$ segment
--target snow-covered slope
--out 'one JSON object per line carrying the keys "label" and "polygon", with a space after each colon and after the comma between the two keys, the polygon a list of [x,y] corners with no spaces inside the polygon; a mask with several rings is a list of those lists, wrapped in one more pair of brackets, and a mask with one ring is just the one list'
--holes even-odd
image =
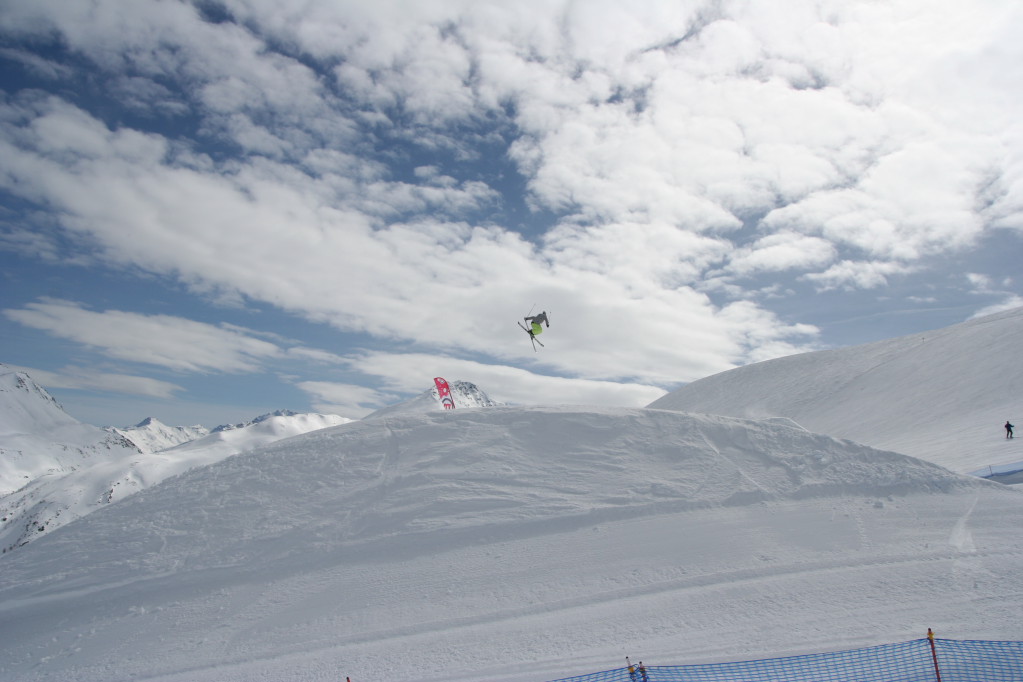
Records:
{"label": "snow-covered slope", "polygon": [[16,490],[41,476],[72,471],[91,464],[140,453],[135,445],[121,436],[90,425],[79,422],[66,413],[53,397],[27,375],[0,364],[0,496]]}
{"label": "snow-covered slope", "polygon": [[233,427],[223,427],[203,437],[160,452],[143,454],[134,449],[130,455],[111,458],[82,466],[72,471],[55,471],[34,479],[15,492],[0,497],[0,548],[5,552],[20,547],[74,520],[192,468],[207,465],[233,455],[282,439],[351,421],[337,415],[307,414],[279,411]]}
{"label": "snow-covered slope", "polygon": [[210,430],[202,425],[186,426],[169,426],[152,417],[148,417],[134,426],[119,428],[109,426],[107,430],[113,431],[129,439],[144,453],[154,453],[209,435]]}
{"label": "snow-covered slope", "polygon": [[652,665],[757,657],[917,639],[930,627],[948,638],[1023,639],[1019,576],[1023,570],[1023,492],[950,472],[932,464],[788,426],[652,409],[504,408],[440,411],[355,422],[298,436],[189,472],[102,509],[0,559],[0,622],[15,623],[0,640],[0,679],[97,681],[238,682],[245,680],[475,682],[539,681],[620,666],[627,653]]}
{"label": "snow-covered slope", "polygon": [[1023,439],[1005,440],[1002,426],[1006,420],[1023,425],[1023,403],[1019,389],[1023,386],[1023,307],[939,330],[859,346],[786,357],[746,366],[696,381],[652,403],[649,407],[754,418],[788,417],[807,429],[917,456],[961,472],[971,472],[982,467],[1023,460]]}
{"label": "snow-covered slope", "polygon": [[[413,398],[398,404],[387,406],[367,415],[364,419],[372,419],[388,416],[395,416],[405,414],[415,414],[444,409],[437,387],[432,388]],[[479,407],[495,407],[503,404],[493,400],[481,389],[473,383],[459,380],[449,383],[451,395],[456,409]]]}

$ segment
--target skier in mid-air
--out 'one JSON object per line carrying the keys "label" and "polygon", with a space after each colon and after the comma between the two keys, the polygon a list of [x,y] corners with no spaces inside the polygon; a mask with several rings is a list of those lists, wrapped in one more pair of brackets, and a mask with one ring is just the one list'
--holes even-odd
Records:
{"label": "skier in mid-air", "polygon": [[549,328],[549,321],[545,310],[538,315],[534,316],[528,316],[524,318],[525,322],[530,324],[531,326],[529,330],[530,336],[534,337],[542,333],[543,329],[542,324]]}
{"label": "skier in mid-air", "polygon": [[543,310],[539,315],[531,316],[528,315],[522,319],[531,326],[527,327],[521,322],[517,322],[518,326],[527,332],[535,352],[537,345],[542,347],[545,345],[540,341],[536,337],[543,332],[544,327],[550,327],[548,312]]}

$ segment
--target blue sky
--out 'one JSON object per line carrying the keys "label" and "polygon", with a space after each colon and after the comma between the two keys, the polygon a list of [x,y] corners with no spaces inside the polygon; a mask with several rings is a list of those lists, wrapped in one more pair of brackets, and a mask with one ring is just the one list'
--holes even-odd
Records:
{"label": "blue sky", "polygon": [[[395,2],[228,0],[224,2],[0,0],[0,362],[29,372],[83,422],[124,426],[150,415],[174,424],[234,422],[277,408],[358,416],[428,389],[434,376],[471,381],[504,402],[643,405],[686,382],[739,365],[797,352],[856,344],[944,326],[1023,303],[1019,273],[1023,239],[1023,13],[1017,2],[870,1],[634,2]],[[553,313],[537,354],[514,321],[542,308]]]}

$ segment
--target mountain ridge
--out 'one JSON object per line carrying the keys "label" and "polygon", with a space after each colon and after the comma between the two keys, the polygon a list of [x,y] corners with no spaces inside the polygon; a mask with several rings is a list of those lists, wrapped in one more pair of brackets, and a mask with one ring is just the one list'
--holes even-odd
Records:
{"label": "mountain ridge", "polygon": [[41,476],[69,472],[90,464],[121,456],[141,454],[136,445],[122,436],[78,421],[66,413],[57,401],[27,374],[0,363],[0,496],[13,492]]}
{"label": "mountain ridge", "polygon": [[[168,427],[152,417],[142,420],[137,428],[101,430],[84,424],[78,430],[88,434],[103,433],[106,437],[126,444],[124,452],[110,451],[99,457],[82,458],[71,466],[53,466],[46,457],[35,456],[34,470],[46,469],[40,474],[24,480],[17,489],[0,496],[0,547],[4,553],[22,547],[72,522],[192,468],[204,466],[281,439],[350,421],[337,415],[301,414],[280,409],[227,429],[209,432],[199,427]],[[25,432],[17,442],[28,442],[33,449],[23,457],[28,460],[36,450],[65,448],[66,444],[50,443],[48,421],[37,422],[25,417],[20,424]],[[48,410],[61,410],[48,417],[73,425],[78,422],[63,412],[58,403],[46,401],[43,406]],[[40,407],[32,401],[44,400],[45,391],[30,393],[25,414],[37,414]],[[131,435],[143,443],[145,449],[137,447]],[[7,443],[11,436],[3,435],[0,442]],[[26,374],[23,383],[32,381]]]}
{"label": "mountain ridge", "polygon": [[117,433],[129,439],[145,454],[151,454],[207,435],[211,431],[202,425],[182,426],[169,426],[154,417],[147,417],[132,427],[106,427],[107,430]]}

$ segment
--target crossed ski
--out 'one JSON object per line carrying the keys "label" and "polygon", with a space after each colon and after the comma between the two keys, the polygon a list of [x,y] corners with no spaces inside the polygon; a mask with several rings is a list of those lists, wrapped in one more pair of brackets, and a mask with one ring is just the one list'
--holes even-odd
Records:
{"label": "crossed ski", "polygon": [[536,350],[536,344],[539,344],[542,348],[545,345],[537,339],[530,329],[526,328],[521,322],[516,322],[523,330],[527,332],[533,344],[534,352],[538,351]]}

